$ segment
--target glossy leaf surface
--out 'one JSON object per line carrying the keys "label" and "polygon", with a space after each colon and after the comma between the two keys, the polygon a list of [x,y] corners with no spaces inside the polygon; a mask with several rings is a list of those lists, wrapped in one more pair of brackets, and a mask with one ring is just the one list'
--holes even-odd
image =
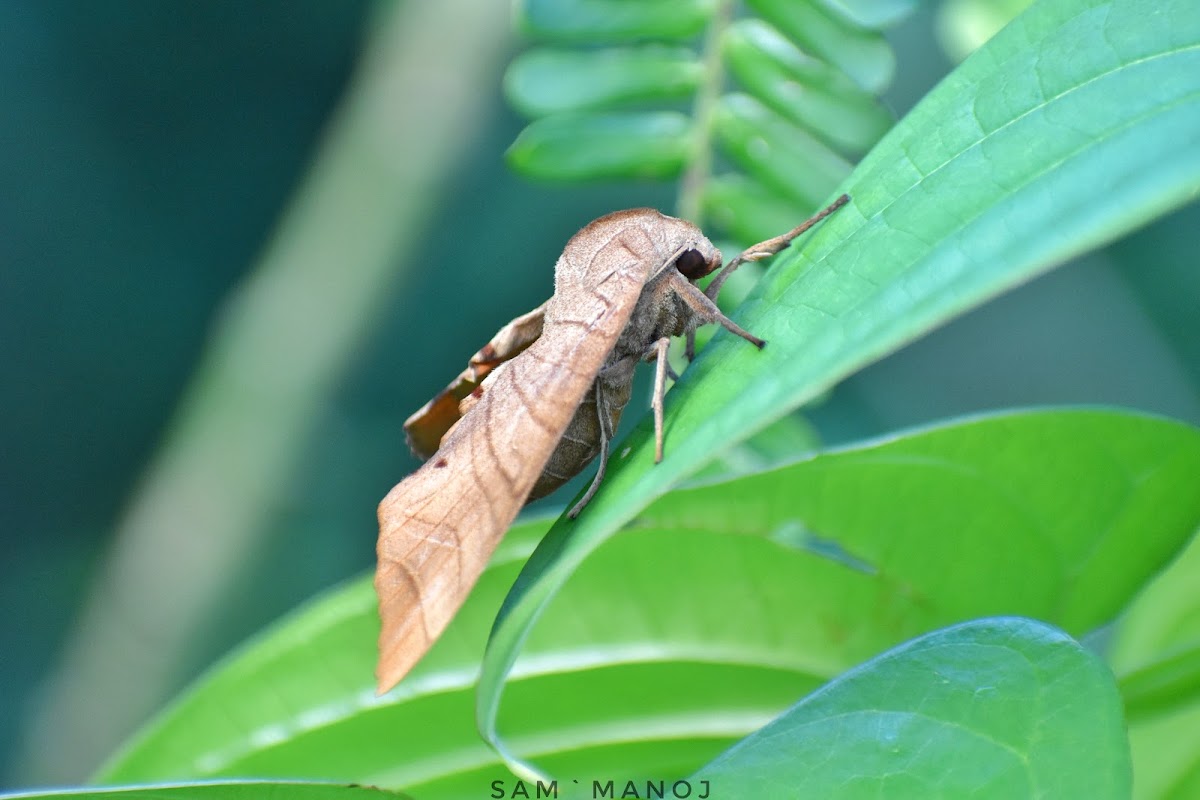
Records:
{"label": "glossy leaf surface", "polygon": [[1119,697],[1105,663],[1059,631],[1031,621],[1011,618],[973,622],[931,633],[870,661],[821,689],[702,769],[692,780],[709,780],[714,790],[729,798],[808,796],[842,800],[871,797],[920,800],[960,798],[1075,797],[1123,799],[1130,795],[1131,773]]}

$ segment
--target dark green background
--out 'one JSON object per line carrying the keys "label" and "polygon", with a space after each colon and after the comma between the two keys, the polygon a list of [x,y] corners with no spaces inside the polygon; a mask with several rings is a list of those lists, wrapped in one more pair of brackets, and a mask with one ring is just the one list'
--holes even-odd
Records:
{"label": "dark green background", "polygon": [[[22,785],[21,769],[11,756],[118,517],[162,435],[228,293],[252,266],[283,206],[299,181],[354,65],[369,10],[368,3],[81,4],[13,1],[0,6],[0,392],[0,789]],[[267,547],[248,554],[246,573],[221,616],[186,658],[193,672],[314,591],[366,568],[374,555],[374,504],[414,463],[403,447],[400,423],[504,321],[541,301],[549,291],[551,265],[566,238],[583,223],[615,206],[673,204],[671,186],[564,187],[531,185],[506,171],[501,155],[523,123],[502,105],[499,72],[478,97],[491,116],[441,194],[429,198],[437,216],[419,249],[422,271],[390,305],[392,311],[352,360],[333,403],[324,410],[285,500],[272,514]],[[1038,403],[1115,403],[1200,423],[1200,279],[1193,263],[1200,216],[1194,206],[964,318],[846,382],[812,415],[827,441],[843,441],[964,412]],[[922,12],[895,32],[899,79],[887,99],[901,114],[948,68],[932,38],[932,13]]]}

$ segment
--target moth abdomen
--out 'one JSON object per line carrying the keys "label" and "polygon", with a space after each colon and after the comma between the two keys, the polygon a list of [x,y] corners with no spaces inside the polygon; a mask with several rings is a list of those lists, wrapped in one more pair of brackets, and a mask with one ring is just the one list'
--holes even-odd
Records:
{"label": "moth abdomen", "polygon": [[693,281],[719,267],[720,253],[695,225],[646,208],[619,212],[592,222],[570,239],[555,266],[555,293],[549,301],[507,324],[469,362],[467,368],[438,395],[404,423],[411,446],[427,463],[395,486],[379,504],[376,581],[381,622],[377,679],[381,693],[397,683],[437,639],[465,600],[511,522],[528,499],[544,496],[597,460],[596,478],[567,516],[576,518],[600,487],[619,417],[630,397],[634,368],[645,357],[657,362],[653,402],[657,461],[663,459],[663,407],[670,336],[691,335],[698,324],[715,323],[760,348],[764,342],[726,317],[713,302],[724,279],[742,263],[771,256],[850,199],[845,196],[791,231],[748,248],[726,265],[703,292]]}
{"label": "moth abdomen", "polygon": [[528,499],[532,501],[548,495],[584,470],[600,453],[604,436],[610,439],[618,424],[621,414],[630,397],[632,382],[614,381],[602,375],[598,377],[580,404],[546,464]]}

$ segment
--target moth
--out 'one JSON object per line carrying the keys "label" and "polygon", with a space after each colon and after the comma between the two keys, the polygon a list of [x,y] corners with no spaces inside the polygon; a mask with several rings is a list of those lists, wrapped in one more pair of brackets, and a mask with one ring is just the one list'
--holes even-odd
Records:
{"label": "moth", "polygon": [[675,378],[666,354],[672,337],[687,336],[689,361],[698,326],[714,322],[759,348],[767,344],[726,317],[714,302],[725,280],[743,263],[769,257],[850,200],[845,195],[789,232],[750,247],[729,262],[702,292],[695,282],[721,268],[723,256],[694,224],[645,208],[615,212],[591,222],[570,239],[555,266],[554,293],[546,303],[506,324],[471,360],[456,380],[404,423],[411,448],[426,463],[392,489],[379,505],[378,565],[375,580],[382,626],[376,675],[381,694],[396,684],[433,644],[464,600],[523,504],[551,493],[599,456],[598,471],[585,494],[569,513],[574,518],[589,503],[603,479],[613,434],[630,396],[635,369],[642,360],[655,363],[653,406],[657,462],[663,453],[663,399],[667,376]]}

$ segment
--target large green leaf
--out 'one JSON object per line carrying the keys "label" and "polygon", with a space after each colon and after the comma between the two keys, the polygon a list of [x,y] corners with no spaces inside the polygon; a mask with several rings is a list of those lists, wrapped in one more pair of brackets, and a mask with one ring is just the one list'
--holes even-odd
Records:
{"label": "large green leaf", "polygon": [[[1177,422],[1113,411],[1066,410],[1014,413],[975,419],[821,455],[778,469],[670,493],[640,512],[630,531],[612,541],[638,536],[686,535],[687,549],[713,546],[712,537],[743,537],[740,549],[721,551],[719,564],[739,565],[718,578],[675,550],[656,562],[650,549],[627,561],[660,573],[682,571],[727,603],[725,617],[739,632],[745,648],[792,661],[810,684],[837,673],[907,638],[972,617],[1012,613],[1045,619],[1079,636],[1111,620],[1184,545],[1200,522],[1200,497],[1191,490],[1200,471],[1200,431]],[[759,603],[782,594],[800,614],[743,613],[725,595],[727,582]],[[771,542],[786,548],[748,570],[742,570],[755,542]],[[583,563],[581,574],[610,549],[608,543]],[[573,599],[584,590],[575,577],[567,585]],[[707,636],[728,643],[710,619]],[[480,703],[498,703],[499,697],[480,693]]]}
{"label": "large green leaf", "polygon": [[[623,768],[683,776],[841,669],[840,662],[813,662],[807,627],[789,626],[796,600],[788,588],[805,584],[812,568],[829,570],[825,561],[764,538],[728,533],[663,530],[650,537],[639,531],[613,540],[585,566],[543,621],[514,677],[507,727],[520,730],[519,747],[562,775],[618,774]],[[370,580],[360,580],[321,599],[252,642],[203,679],[117,757],[98,778],[107,782],[255,775],[333,779],[399,787],[424,799],[474,799],[495,779],[511,778],[497,754],[481,740],[472,723],[473,687],[488,626],[515,575],[517,563],[546,525],[517,525],[443,638],[393,692],[375,698],[372,680],[378,622]],[[744,590],[751,580],[771,589],[768,598]]]}
{"label": "large green leaf", "polygon": [[702,769],[691,782],[709,781],[712,796],[725,798],[808,797],[836,800],[885,797],[891,800],[988,799],[1039,797],[1125,800],[1130,795],[1131,773],[1119,695],[1105,663],[1062,633],[1025,619],[977,621],[929,634],[863,665],[818,691]]}
{"label": "large green leaf", "polygon": [[75,789],[39,791],[0,796],[10,800],[144,800],[370,800],[404,799],[404,795],[372,787],[300,782],[230,781],[225,782]]}
{"label": "large green leaf", "polygon": [[[684,776],[820,684],[905,639],[977,615],[1017,612],[1063,622],[1079,633],[1105,619],[1183,542],[1200,513],[1186,487],[1200,467],[1200,434],[1186,426],[1152,417],[1088,410],[1017,413],[977,419],[833,453],[765,472],[674,492],[643,511],[636,525],[594,552],[539,621],[511,679],[501,722],[514,748],[564,781],[600,775]],[[183,697],[116,759],[100,778],[119,782],[246,775],[335,779],[399,787],[425,798],[471,798],[508,772],[471,726],[474,679],[489,624],[524,555],[545,529],[545,522],[517,525],[443,639],[397,689],[377,699],[371,681],[378,624],[370,582],[359,581],[321,600],[237,653]]]}
{"label": "large green leaf", "polygon": [[[818,541],[832,543],[857,568],[844,576],[830,608],[818,599],[820,618],[859,628],[857,636],[869,637],[868,650],[849,654],[847,666],[905,637],[954,621],[1001,613],[1017,613],[1051,621],[1079,636],[1113,619],[1151,578],[1180,551],[1200,523],[1200,495],[1193,491],[1200,464],[1200,430],[1169,420],[1108,410],[1021,411],[967,420],[816,456],[789,466],[717,484],[673,491],[641,512],[633,527],[725,531],[793,541],[804,548]],[[859,606],[843,593],[856,583],[874,585]],[[832,638],[822,646],[828,653],[842,649]],[[879,605],[887,608],[886,623],[879,619]]]}
{"label": "large green leaf", "polygon": [[[726,532],[663,529],[617,537],[592,558],[542,620],[514,677],[505,726],[519,731],[518,746],[559,775],[604,775],[635,769],[645,774],[684,775],[846,666],[841,659],[821,657],[813,643],[811,626],[790,625],[798,600],[791,587],[821,585],[839,566],[766,538]],[[371,582],[364,579],[335,592],[258,638],[202,680],[148,729],[98,777],[105,782],[254,775],[335,779],[398,787],[425,799],[473,799],[496,778],[511,778],[497,754],[481,740],[472,723],[473,684],[490,620],[515,575],[514,543],[527,550],[539,529],[520,525],[505,538],[509,551],[493,563],[443,638],[398,689],[376,699],[371,681],[378,625]],[[763,591],[746,592],[752,581]]]}
{"label": "large green leaf", "polygon": [[1072,257],[1112,239],[1194,196],[1200,181],[1200,5],[1185,0],[1163,3],[1144,0],[1062,0],[1038,3],[952,73],[868,155],[842,187],[855,199],[773,267],[739,314],[739,322],[770,342],[761,352],[730,336],[718,335],[672,392],[668,404],[666,457],[655,467],[649,427],[643,425],[617,452],[602,490],[577,522],[559,521],[531,558],[496,622],[480,676],[480,725],[494,741],[499,691],[531,625],[551,597],[590,553],[655,499],[727,448],[826,390],[852,372],[981,302]]}

